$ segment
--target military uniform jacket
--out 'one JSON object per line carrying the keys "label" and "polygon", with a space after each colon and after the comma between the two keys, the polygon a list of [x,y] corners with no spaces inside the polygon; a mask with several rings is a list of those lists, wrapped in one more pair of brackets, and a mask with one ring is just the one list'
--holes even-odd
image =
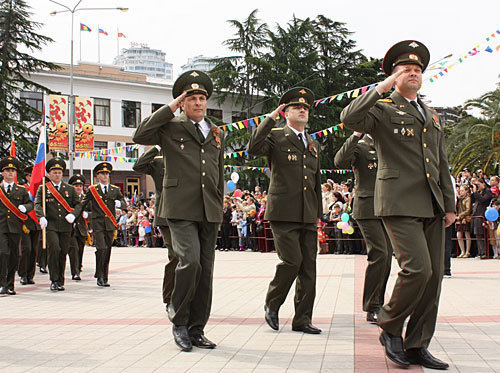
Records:
{"label": "military uniform jacket", "polygon": [[155,201],[155,211],[154,226],[167,226],[168,224],[166,218],[158,216],[156,212],[159,210],[162,195],[164,172],[164,159],[156,156],[160,153],[156,147],[153,147],[146,152],[134,163],[133,168],[134,171],[152,176],[155,186],[155,192],[156,196]]}
{"label": "military uniform jacket", "polygon": [[[45,188],[45,195],[46,213],[43,212],[42,203],[43,186],[40,186],[37,192],[35,202],[35,212],[38,219],[44,217],[48,220],[47,230],[59,232],[72,232],[73,224],[68,223],[65,218],[65,216],[70,213],[57,201],[48,188]],[[80,215],[82,208],[78,197],[73,187],[65,182],[61,182],[60,186],[59,193],[72,209],[74,209],[72,213],[76,218]]]}
{"label": "military uniform jacket", "polygon": [[375,216],[399,216],[434,217],[433,197],[441,213],[455,211],[454,191],[448,167],[443,130],[437,115],[419,100],[419,104],[425,112],[425,123],[417,109],[398,93],[394,92],[388,100],[381,100],[377,91],[373,89],[354,100],[341,112],[341,119],[346,127],[356,131],[371,134],[376,146],[378,157],[377,180],[375,186]]}
{"label": "military uniform jacket", "polygon": [[[81,215],[76,218],[76,219],[74,223],[74,227],[75,233],[76,233],[81,236],[86,237],[88,233],[88,229],[84,219],[82,215]],[[83,193],[81,196],[78,196],[79,201],[82,202],[84,197]],[[91,214],[89,212],[89,218]]]}
{"label": "military uniform jacket", "polygon": [[[40,231],[41,229],[40,225],[36,222],[28,215],[28,218],[25,223],[26,227],[31,231],[36,231],[36,230]],[[24,187],[27,189],[25,190],[29,190],[29,184],[25,184]],[[33,205],[34,207],[34,204]]]}
{"label": "military uniform jacket", "polygon": [[321,184],[320,177],[319,146],[308,133],[307,137],[308,145],[303,149],[297,136],[288,126],[281,128],[273,128],[276,122],[268,116],[257,128],[252,135],[247,149],[249,154],[255,156],[267,156],[271,173],[271,178],[264,219],[272,221],[282,221],[308,223],[316,223],[322,212]]}
{"label": "military uniform jacket", "polygon": [[[160,145],[164,154],[165,164],[165,172],[159,209],[155,215],[165,218],[195,221],[203,221],[205,215],[208,222],[217,223],[222,222],[222,202],[224,186],[223,171],[224,162],[223,153],[223,133],[205,117],[212,129],[203,143],[199,139],[195,127],[191,121],[184,113],[179,116],[175,117],[168,105],[165,105],[143,121],[133,136],[133,141],[140,144],[151,145]],[[217,142],[214,131],[220,131]]]}
{"label": "military uniform jacket", "polygon": [[356,189],[354,197],[353,216],[356,219],[372,219],[376,218],[374,214],[374,191],[377,172],[378,160],[375,145],[372,139],[366,135],[361,138],[352,134],[335,155],[334,161],[337,168],[352,168],[354,172],[355,176]]}
{"label": "military uniform jacket", "polygon": [[[82,208],[90,211],[89,215],[91,228],[94,232],[105,231],[113,231],[117,229],[109,218],[105,214],[89,190],[85,195],[82,202]],[[101,198],[114,217],[116,218],[115,200],[119,200],[121,203],[120,209],[127,209],[127,204],[121,192],[119,187],[108,183],[109,188],[106,194],[104,196],[100,183],[94,185],[98,194]]]}
{"label": "military uniform jacket", "polygon": [[[23,223],[21,219],[17,218],[0,200],[0,232],[7,233],[15,233],[20,234],[24,231],[22,229]],[[18,185],[14,183],[11,191],[8,197],[6,191],[4,187],[2,182],[0,187],[4,193],[14,206],[19,207],[19,205],[25,205],[27,212],[23,214],[26,214],[33,209],[33,203],[30,199],[27,191],[25,187]]]}

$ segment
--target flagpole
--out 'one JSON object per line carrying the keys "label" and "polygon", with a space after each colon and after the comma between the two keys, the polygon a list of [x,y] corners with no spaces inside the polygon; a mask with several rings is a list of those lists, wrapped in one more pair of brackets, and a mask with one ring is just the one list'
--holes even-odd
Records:
{"label": "flagpole", "polygon": [[97,31],[98,37],[98,63],[100,63],[100,27],[98,24],[98,33]]}
{"label": "flagpole", "polygon": [[79,60],[81,63],[81,57],[82,47],[81,36],[82,32],[81,27],[82,27],[80,22],[80,26],[79,43]]}
{"label": "flagpole", "polygon": [[119,34],[119,30],[117,26],[117,58],[119,55],[119,38],[120,40]]}

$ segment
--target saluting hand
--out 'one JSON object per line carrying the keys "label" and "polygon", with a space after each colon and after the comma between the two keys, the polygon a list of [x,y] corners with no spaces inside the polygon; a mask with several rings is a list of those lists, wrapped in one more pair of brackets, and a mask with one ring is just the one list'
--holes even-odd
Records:
{"label": "saluting hand", "polygon": [[279,113],[284,109],[286,105],[284,104],[282,104],[278,106],[273,112],[269,114],[269,117],[275,121]]}
{"label": "saluting hand", "polygon": [[386,79],[377,85],[376,89],[379,94],[382,94],[389,91],[394,87],[396,80],[404,71],[405,70],[401,69],[400,70],[386,78]]}
{"label": "saluting hand", "polygon": [[182,103],[186,96],[186,92],[183,92],[183,93],[172,101],[169,105],[169,106],[173,113],[180,107],[181,107],[181,103]]}

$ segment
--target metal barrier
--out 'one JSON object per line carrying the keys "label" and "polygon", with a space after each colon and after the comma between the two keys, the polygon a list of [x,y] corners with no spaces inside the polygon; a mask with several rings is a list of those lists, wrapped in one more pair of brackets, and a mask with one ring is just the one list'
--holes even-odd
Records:
{"label": "metal barrier", "polygon": [[[469,241],[474,242],[483,241],[486,256],[485,259],[491,259],[490,252],[490,242],[489,231],[487,224],[487,221],[484,216],[471,216],[471,222],[469,223],[471,227],[471,231],[470,232],[473,236],[472,221],[474,219],[481,219],[483,228],[483,237],[477,237],[465,238],[464,236],[460,239],[456,238],[452,238],[452,241],[456,241],[456,251],[457,257],[460,251],[458,240],[464,241],[464,245]],[[460,224],[460,230],[455,232],[465,233],[466,231],[463,230],[463,226],[464,225]],[[456,229],[456,223],[455,226]]]}

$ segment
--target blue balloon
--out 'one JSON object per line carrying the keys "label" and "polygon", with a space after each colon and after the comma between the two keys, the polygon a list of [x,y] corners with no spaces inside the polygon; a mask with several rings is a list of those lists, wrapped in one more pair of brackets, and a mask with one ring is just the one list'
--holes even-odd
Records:
{"label": "blue balloon", "polygon": [[348,222],[349,220],[349,214],[345,213],[344,212],[341,216],[341,220],[344,222]]}
{"label": "blue balloon", "polygon": [[236,186],[234,182],[231,180],[230,180],[227,182],[227,186],[230,191],[234,191]]}
{"label": "blue balloon", "polygon": [[498,210],[494,208],[488,208],[485,213],[485,216],[488,221],[495,221],[498,219],[499,215]]}

